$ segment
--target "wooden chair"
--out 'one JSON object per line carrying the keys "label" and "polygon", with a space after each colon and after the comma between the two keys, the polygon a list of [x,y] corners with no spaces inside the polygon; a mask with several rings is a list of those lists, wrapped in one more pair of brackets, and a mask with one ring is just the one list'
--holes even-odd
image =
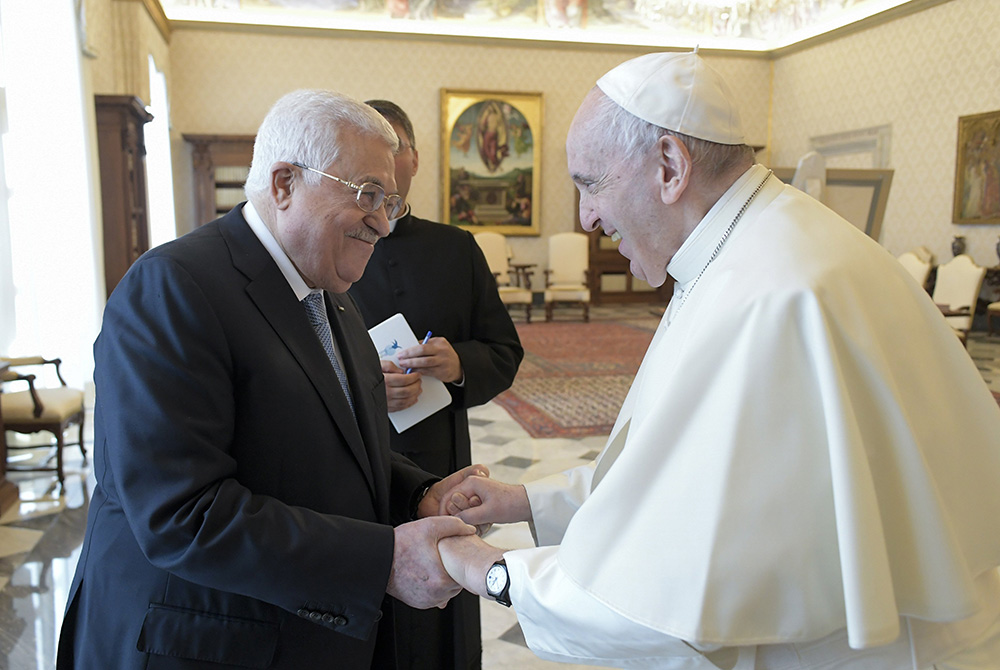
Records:
{"label": "wooden chair", "polygon": [[548,268],[546,272],[546,286],[544,294],[547,322],[552,320],[555,306],[562,304],[583,306],[583,321],[589,322],[590,289],[588,285],[589,273],[589,252],[587,235],[576,232],[557,233],[549,238]]}
{"label": "wooden chair", "polygon": [[[37,357],[3,358],[11,367],[0,376],[0,380],[10,385],[27,383],[27,390],[6,393],[0,392],[0,408],[5,430],[25,434],[32,434],[44,431],[53,434],[56,443],[49,445],[7,445],[8,462],[12,452],[28,449],[48,448],[52,451],[44,461],[36,465],[21,465],[8,463],[7,472],[38,471],[55,472],[61,487],[64,482],[63,459],[62,451],[65,446],[79,446],[82,455],[86,459],[86,451],[83,443],[84,423],[84,392],[68,387],[59,370],[61,359],[47,359]],[[61,386],[40,389],[36,384],[36,375],[17,373],[14,367],[53,365]],[[73,425],[78,426],[79,438],[76,442],[65,443],[65,431]]]}
{"label": "wooden chair", "polygon": [[477,232],[474,237],[484,254],[491,271],[496,279],[499,296],[509,312],[511,306],[522,306],[525,310],[525,318],[527,323],[531,323],[531,311],[533,299],[531,288],[531,266],[521,266],[516,270],[512,268],[509,262],[510,258],[509,248],[505,237],[497,232]]}

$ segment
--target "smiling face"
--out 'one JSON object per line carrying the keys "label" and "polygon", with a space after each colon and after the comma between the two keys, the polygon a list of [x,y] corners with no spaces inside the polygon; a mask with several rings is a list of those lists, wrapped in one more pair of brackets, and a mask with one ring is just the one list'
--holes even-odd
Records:
{"label": "smiling face", "polygon": [[[364,212],[357,204],[355,190],[344,184],[322,177],[320,183],[313,185],[305,183],[302,170],[286,163],[277,163],[272,169],[272,194],[275,200],[276,216],[273,234],[307,284],[334,293],[345,293],[354,281],[360,279],[377,241],[389,233],[388,222],[384,206],[373,212]],[[317,167],[325,172],[356,184],[370,182],[380,185],[388,194],[396,191],[394,176],[395,164],[391,148],[379,137],[345,131],[337,160],[333,164]]]}
{"label": "smiling face", "polygon": [[648,147],[642,155],[625,157],[612,141],[605,141],[606,126],[594,102],[604,94],[593,90],[585,99],[572,123],[567,139],[567,157],[570,174],[580,193],[580,221],[584,230],[591,231],[600,227],[606,235],[621,234],[619,253],[629,259],[631,273],[653,286],[660,286],[666,281],[666,266],[682,243],[684,235],[679,227],[671,224],[671,211],[663,197],[664,168],[659,144]]}

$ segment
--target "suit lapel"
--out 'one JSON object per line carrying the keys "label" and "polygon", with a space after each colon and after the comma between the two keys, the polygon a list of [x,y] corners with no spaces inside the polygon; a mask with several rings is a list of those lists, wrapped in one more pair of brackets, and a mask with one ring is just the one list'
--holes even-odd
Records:
{"label": "suit lapel", "polygon": [[360,432],[359,437],[370,461],[375,480],[375,492],[383,499],[388,500],[388,481],[385,476],[389,466],[386,460],[388,449],[381,449],[379,445],[388,444],[386,430],[388,422],[383,379],[376,352],[359,311],[349,294],[328,294],[327,299],[332,331],[337,342],[345,372],[350,382],[350,387],[356,410],[356,426]]}
{"label": "suit lapel", "polygon": [[[359,427],[328,358],[309,322],[304,309],[297,300],[280,270],[236,208],[220,221],[220,230],[231,250],[234,266],[249,279],[246,292],[296,360],[319,394],[344,442],[354,455],[366,478],[372,495],[376,498],[376,486],[369,457]],[[368,397],[359,400],[356,389],[356,365],[351,361],[346,370],[359,412],[368,408]],[[334,335],[340,344],[344,339],[334,326]],[[341,346],[343,357],[348,360],[353,357]],[[331,310],[331,327],[336,317]]]}

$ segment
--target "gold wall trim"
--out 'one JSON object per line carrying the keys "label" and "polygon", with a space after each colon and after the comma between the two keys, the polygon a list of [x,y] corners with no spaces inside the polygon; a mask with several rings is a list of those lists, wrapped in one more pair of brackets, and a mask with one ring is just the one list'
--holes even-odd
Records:
{"label": "gold wall trim", "polygon": [[170,40],[171,28],[171,22],[166,15],[159,0],[135,0],[141,1],[147,12],[157,27],[163,38],[168,44]]}

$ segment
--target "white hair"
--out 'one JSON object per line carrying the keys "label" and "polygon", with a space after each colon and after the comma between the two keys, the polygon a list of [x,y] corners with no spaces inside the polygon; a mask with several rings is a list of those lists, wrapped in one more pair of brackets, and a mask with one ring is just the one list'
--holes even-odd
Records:
{"label": "white hair", "polygon": [[[278,161],[297,162],[321,170],[336,162],[341,145],[341,133],[352,131],[384,140],[394,154],[398,149],[399,141],[390,124],[371,107],[345,95],[325,90],[298,90],[284,96],[273,105],[259,128],[254,145],[252,163],[244,189],[248,199],[269,191],[271,167]],[[317,184],[322,177],[310,171],[303,171],[302,178],[306,184]]]}
{"label": "white hair", "polygon": [[710,181],[749,161],[748,166],[754,162],[754,150],[746,144],[726,145],[697,138],[652,124],[630,113],[602,92],[594,101],[594,113],[590,117],[590,126],[585,133],[599,143],[607,156],[619,156],[620,160],[627,161],[639,159],[664,135],[671,135],[681,140],[688,149],[695,171],[701,172]]}

